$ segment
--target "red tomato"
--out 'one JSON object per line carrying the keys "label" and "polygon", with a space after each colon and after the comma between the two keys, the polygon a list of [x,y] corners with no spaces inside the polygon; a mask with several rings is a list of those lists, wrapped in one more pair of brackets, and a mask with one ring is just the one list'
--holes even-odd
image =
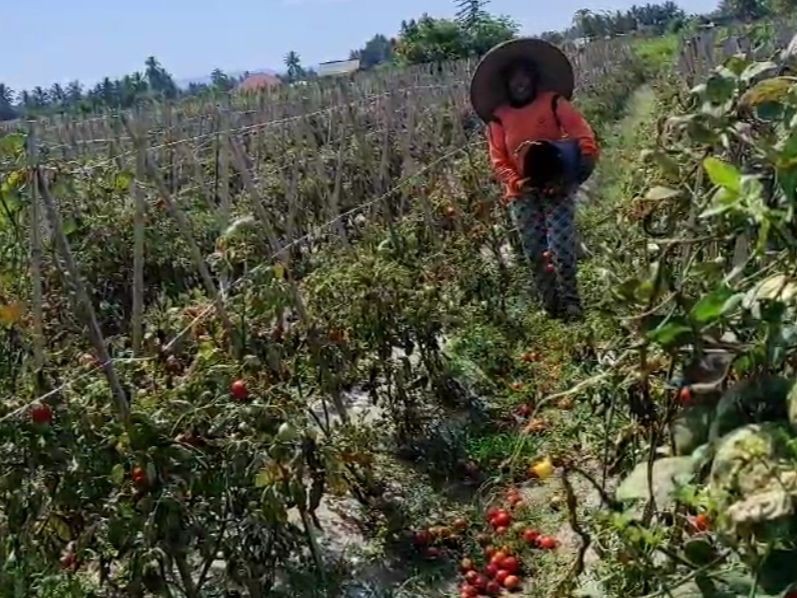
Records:
{"label": "red tomato", "polygon": [[485,555],[487,559],[492,559],[495,554],[496,554],[497,550],[495,547],[490,545],[485,548]]}
{"label": "red tomato", "polygon": [[468,527],[468,523],[466,519],[462,518],[458,518],[453,521],[452,526],[455,530],[460,531],[465,531]]}
{"label": "red tomato", "polygon": [[478,589],[470,585],[462,585],[461,592],[461,596],[468,598],[474,598],[478,597],[479,593]]}
{"label": "red tomato", "polygon": [[511,574],[515,574],[519,572],[520,568],[520,563],[516,557],[512,556],[507,556],[500,564],[501,569],[508,571]]}
{"label": "red tomato", "polygon": [[501,510],[497,507],[494,506],[490,507],[486,510],[486,519],[489,520],[493,519],[498,513]]}
{"label": "red tomato", "polygon": [[510,514],[502,509],[492,520],[494,527],[508,527],[512,523],[512,519]]}
{"label": "red tomato", "polygon": [[548,550],[552,550],[556,548],[558,544],[557,540],[553,537],[549,536],[541,536],[538,540],[538,545],[543,549]]}
{"label": "red tomato", "polygon": [[483,575],[479,575],[472,584],[475,588],[481,592],[484,592],[486,589],[488,581],[487,577]]}
{"label": "red tomato", "polygon": [[495,531],[496,535],[503,535],[507,533],[508,529],[508,528],[504,526],[502,527],[497,527]]}
{"label": "red tomato", "polygon": [[498,565],[493,563],[491,563],[486,566],[485,571],[488,577],[493,578],[495,578],[496,574],[498,573],[499,569]]}
{"label": "red tomato", "polygon": [[505,551],[497,551],[490,559],[490,563],[494,563],[500,568],[503,561],[508,555]]}
{"label": "red tomato", "polygon": [[700,514],[689,518],[690,522],[696,531],[701,532],[707,531],[710,527],[710,520],[708,516],[704,514]]}
{"label": "red tomato", "polygon": [[470,570],[465,573],[464,577],[467,583],[471,585],[475,585],[474,581],[475,582],[478,578],[480,574],[476,571],[474,570]]}
{"label": "red tomato", "polygon": [[514,575],[510,575],[504,579],[503,584],[505,588],[511,591],[518,589],[520,585],[520,578]]}
{"label": "red tomato", "polygon": [[680,389],[678,396],[678,402],[682,405],[686,406],[691,404],[693,397],[691,388],[689,386],[685,386]]}
{"label": "red tomato", "polygon": [[500,595],[501,591],[501,585],[494,581],[489,581],[486,587],[486,593],[491,596],[496,596]]}
{"label": "red tomato", "polygon": [[511,574],[507,571],[502,569],[497,572],[497,573],[494,579],[496,583],[503,586],[505,581],[510,575]]}
{"label": "red tomato", "polygon": [[132,480],[135,486],[140,489],[143,489],[147,487],[149,482],[147,474],[145,469],[139,466],[133,468],[131,475]]}
{"label": "red tomato", "polygon": [[428,531],[424,530],[421,530],[414,533],[413,542],[416,547],[423,547],[431,543],[432,538]]}
{"label": "red tomato", "polygon": [[474,569],[474,565],[473,561],[469,558],[463,558],[460,562],[460,569],[464,574]]}
{"label": "red tomato", "polygon": [[555,265],[551,263],[547,263],[545,266],[545,271],[548,273],[555,273],[556,269]]}
{"label": "red tomato", "polygon": [[534,546],[536,545],[540,536],[539,532],[530,528],[524,530],[522,536],[524,541],[528,544]]}
{"label": "red tomato", "polygon": [[553,255],[551,251],[547,250],[543,252],[542,256],[544,260],[549,261],[551,260],[552,256]]}
{"label": "red tomato", "polygon": [[230,391],[233,398],[238,401],[245,401],[249,395],[247,386],[245,381],[241,380],[236,380],[231,384]]}
{"label": "red tomato", "polygon": [[31,419],[35,424],[42,425],[48,425],[52,422],[53,414],[51,407],[49,405],[42,403],[35,403],[32,407],[30,413]]}
{"label": "red tomato", "polygon": [[425,549],[425,556],[430,559],[436,559],[441,556],[441,552],[439,548],[432,546]]}

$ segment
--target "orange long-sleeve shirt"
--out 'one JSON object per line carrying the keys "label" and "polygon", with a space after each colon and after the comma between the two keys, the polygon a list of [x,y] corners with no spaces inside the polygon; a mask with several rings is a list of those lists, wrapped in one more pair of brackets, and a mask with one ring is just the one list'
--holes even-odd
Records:
{"label": "orange long-sleeve shirt", "polygon": [[516,155],[516,150],[526,141],[555,141],[569,138],[578,140],[582,155],[598,158],[599,149],[593,130],[578,110],[563,97],[558,98],[555,115],[552,110],[554,94],[550,92],[543,92],[538,95],[533,102],[521,108],[503,106],[497,109],[495,114],[496,118],[487,128],[490,159],[497,178],[504,184],[507,199],[515,198],[522,194],[521,185],[525,176],[521,157]]}

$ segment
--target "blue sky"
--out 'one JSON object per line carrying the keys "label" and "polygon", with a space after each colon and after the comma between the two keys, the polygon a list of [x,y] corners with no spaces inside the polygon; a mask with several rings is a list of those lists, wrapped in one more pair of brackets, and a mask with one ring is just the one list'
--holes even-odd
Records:
{"label": "blue sky", "polygon": [[[105,76],[117,77],[142,68],[146,57],[154,54],[177,79],[207,75],[215,66],[228,71],[280,67],[286,51],[297,50],[305,64],[348,57],[349,50],[359,46],[377,32],[395,36],[401,21],[427,12],[433,16],[451,16],[455,11],[453,0],[139,0],[120,2],[110,0],[22,0],[1,0],[0,5],[11,3],[2,10],[3,31],[12,33],[3,45],[0,80],[16,90],[77,79],[92,85]],[[525,34],[563,28],[577,9],[585,7],[596,10],[625,8],[642,0],[492,0],[491,12],[509,15],[519,22]],[[719,0],[680,0],[679,4],[688,12],[706,12],[714,9]]]}

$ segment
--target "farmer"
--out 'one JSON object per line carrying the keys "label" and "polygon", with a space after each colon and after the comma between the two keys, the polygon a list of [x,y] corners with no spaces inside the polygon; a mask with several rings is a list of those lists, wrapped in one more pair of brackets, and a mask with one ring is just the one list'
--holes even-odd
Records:
{"label": "farmer", "polygon": [[483,58],[474,75],[471,86],[471,101],[475,111],[487,125],[490,159],[496,176],[503,185],[511,216],[520,233],[524,253],[531,263],[538,294],[546,311],[553,316],[568,320],[579,320],[583,314],[576,281],[575,191],[592,173],[599,151],[592,128],[569,101],[573,94],[574,78],[572,67],[566,56],[554,46],[540,40],[527,38],[514,40],[496,46]]}

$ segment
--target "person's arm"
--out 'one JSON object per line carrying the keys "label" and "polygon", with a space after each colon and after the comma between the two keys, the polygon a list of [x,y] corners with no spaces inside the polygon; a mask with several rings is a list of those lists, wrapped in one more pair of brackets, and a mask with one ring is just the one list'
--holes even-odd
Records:
{"label": "person's arm", "polygon": [[489,155],[492,167],[496,177],[505,187],[505,194],[507,199],[515,198],[521,195],[521,191],[523,180],[517,171],[514,163],[506,146],[504,128],[499,122],[491,122],[487,128],[487,133],[489,149]]}
{"label": "person's arm", "polygon": [[578,110],[569,102],[561,97],[557,107],[557,112],[564,131],[569,137],[578,141],[582,156],[589,158],[593,161],[597,160],[600,151],[593,131],[590,125]]}

